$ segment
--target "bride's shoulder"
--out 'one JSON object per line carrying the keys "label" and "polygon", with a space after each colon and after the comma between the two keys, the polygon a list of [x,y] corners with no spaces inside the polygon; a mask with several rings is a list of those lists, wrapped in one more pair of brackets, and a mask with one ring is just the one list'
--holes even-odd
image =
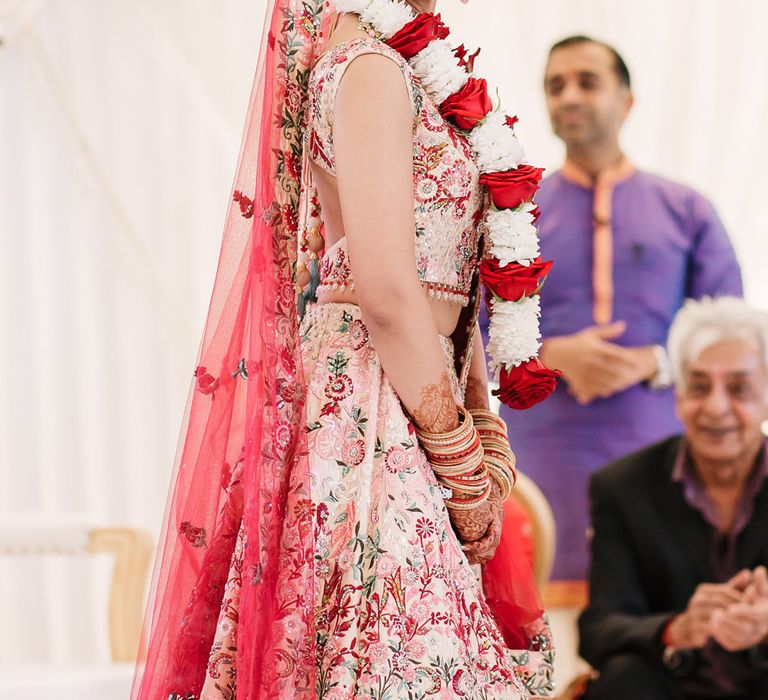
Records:
{"label": "bride's shoulder", "polygon": [[418,103],[418,84],[408,62],[396,51],[380,40],[365,36],[334,44],[319,57],[314,66],[310,88],[332,97],[331,102],[335,102],[336,95],[343,81],[347,90],[368,93],[372,90],[380,97],[401,91],[404,77],[412,108]]}

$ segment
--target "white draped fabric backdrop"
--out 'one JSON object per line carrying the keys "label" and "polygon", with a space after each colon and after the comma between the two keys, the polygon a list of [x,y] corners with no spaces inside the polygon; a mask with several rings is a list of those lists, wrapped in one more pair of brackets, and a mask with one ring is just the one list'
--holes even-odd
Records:
{"label": "white draped fabric backdrop", "polygon": [[[207,306],[246,104],[260,40],[265,0],[0,0],[0,308],[3,338],[0,351],[0,516],[22,511],[87,513],[102,523],[159,528],[177,436]],[[477,66],[521,120],[519,132],[531,162],[555,169],[563,153],[549,130],[540,86],[548,45],[571,33],[588,33],[613,43],[625,54],[634,76],[637,104],[625,131],[624,146],[636,164],[694,185],[714,200],[734,240],[744,268],[749,299],[768,308],[768,275],[762,270],[768,249],[768,63],[765,59],[766,6],[762,0],[472,0],[466,7],[453,0],[437,3],[459,40],[484,48]],[[39,662],[69,663],[107,658],[105,563],[0,561],[0,664]]]}

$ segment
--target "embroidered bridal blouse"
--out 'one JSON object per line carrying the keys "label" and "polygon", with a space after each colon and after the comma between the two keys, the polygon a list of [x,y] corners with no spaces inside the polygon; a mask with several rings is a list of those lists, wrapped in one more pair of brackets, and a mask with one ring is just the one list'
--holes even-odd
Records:
{"label": "embroidered bridal blouse", "polygon": [[[405,77],[414,114],[413,160],[414,188],[414,224],[416,263],[419,279],[430,295],[464,305],[468,305],[471,282],[479,257],[479,227],[483,217],[484,198],[472,152],[466,138],[445,121],[401,55],[376,39],[362,38],[335,47],[319,58],[311,75],[308,133],[308,151],[313,163],[335,176],[333,133],[333,109],[340,81],[351,61],[361,55],[373,53],[386,56],[399,66]],[[320,265],[320,289],[352,287],[353,283],[345,237],[326,250]]]}

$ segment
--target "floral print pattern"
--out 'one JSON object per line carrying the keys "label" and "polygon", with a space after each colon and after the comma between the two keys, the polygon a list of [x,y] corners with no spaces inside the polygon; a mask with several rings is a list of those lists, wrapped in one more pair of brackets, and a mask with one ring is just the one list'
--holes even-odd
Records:
{"label": "floral print pattern", "polygon": [[[438,483],[417,442],[412,425],[384,373],[357,306],[346,304],[310,305],[301,328],[304,369],[308,387],[307,431],[311,470],[310,498],[300,495],[308,485],[294,483],[282,545],[283,568],[279,604],[281,612],[275,663],[295,689],[295,673],[305,676],[304,694],[289,697],[340,699],[527,698],[531,694],[548,694],[552,667],[551,641],[545,619],[531,628],[528,649],[515,651],[507,649],[483,596],[481,586],[451,528]],[[244,542],[241,529],[231,567],[201,700],[235,700],[237,625]],[[305,601],[294,583],[309,566],[315,571],[315,601]],[[316,624],[316,649],[302,635],[302,616],[311,610]],[[443,337],[446,366],[453,367],[452,343]],[[288,697],[284,688],[278,687],[268,697]]]}
{"label": "floral print pattern", "polygon": [[[429,293],[464,305],[468,303],[472,277],[478,263],[480,228],[485,202],[471,148],[463,135],[444,120],[407,63],[397,52],[376,39],[364,38],[339,45],[319,59],[310,77],[310,95],[308,133],[309,154],[314,163],[330,173],[334,174],[333,133],[333,112],[336,93],[344,71],[351,61],[363,54],[377,53],[388,57],[400,67],[406,79],[414,112],[414,139],[413,158],[416,261],[419,277]],[[344,237],[327,250],[320,266],[320,285],[334,288],[354,286],[345,241]]]}
{"label": "floral print pattern", "polygon": [[329,249],[320,262],[319,273],[320,284],[334,288],[347,287],[353,287],[351,269],[346,248],[346,244],[340,241]]}

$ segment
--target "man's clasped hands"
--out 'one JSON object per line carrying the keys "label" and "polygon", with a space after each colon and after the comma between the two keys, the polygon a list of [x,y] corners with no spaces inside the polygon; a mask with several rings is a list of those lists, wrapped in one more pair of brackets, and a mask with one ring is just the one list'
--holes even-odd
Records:
{"label": "man's clasped hands", "polygon": [[728,581],[721,584],[704,583],[697,587],[685,611],[674,618],[666,629],[665,637],[673,647],[697,649],[703,647],[711,638],[727,651],[734,652],[742,651],[768,641],[768,572],[763,565],[752,571],[746,569],[739,572]]}

